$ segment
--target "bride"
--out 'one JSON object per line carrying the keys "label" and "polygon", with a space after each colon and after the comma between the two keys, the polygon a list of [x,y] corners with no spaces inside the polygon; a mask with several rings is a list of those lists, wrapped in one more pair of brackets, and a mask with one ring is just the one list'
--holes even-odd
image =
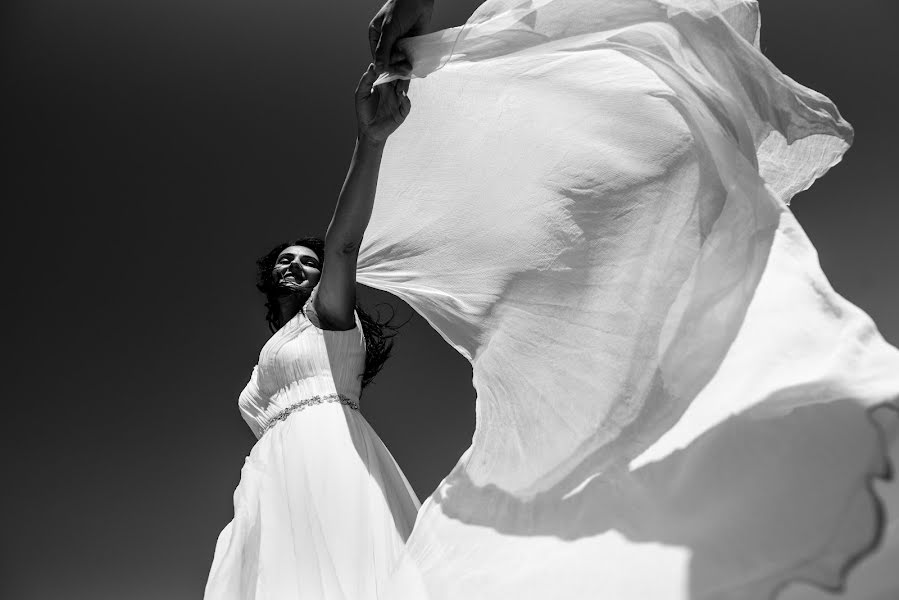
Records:
{"label": "bride", "polygon": [[258,364],[238,401],[243,417],[259,439],[245,463],[234,498],[235,514],[218,539],[205,593],[206,600],[286,599],[351,600],[384,597],[381,590],[411,531],[419,505],[416,496],[384,445],[359,412],[360,388],[373,377],[385,357],[375,322],[355,312],[356,261],[360,243],[371,213],[380,162],[387,138],[409,114],[408,82],[397,82],[371,89],[377,75],[372,64],[364,74],[355,93],[358,128],[356,148],[325,241],[307,238],[280,245],[260,260],[260,289],[268,296],[268,319],[275,333],[261,350]]}
{"label": "bride", "polygon": [[[890,444],[899,439],[899,351],[884,341],[869,317],[835,292],[820,269],[814,249],[788,207],[790,200],[837,164],[851,144],[853,131],[830,100],[781,73],[761,52],[759,11],[755,0],[487,0],[463,26],[419,36],[432,2],[390,0],[371,23],[370,42],[382,74],[373,85],[389,98],[407,77],[417,105],[384,151],[376,200],[358,212],[368,223],[355,260],[342,262],[359,283],[390,292],[408,303],[471,364],[477,419],[471,446],[421,508],[404,548],[395,503],[400,475],[384,451],[337,451],[356,423],[352,396],[339,386],[307,392],[335,399],[293,414],[264,432],[273,414],[250,422],[263,435],[248,460],[235,499],[235,519],[221,536],[207,592],[210,597],[301,598],[306,584],[323,598],[461,599],[763,600],[799,580],[838,591],[852,566],[885,539],[885,550],[899,551],[872,484],[889,476]],[[271,357],[307,328],[307,321],[341,330],[353,326],[348,313],[331,312],[316,295],[264,347],[254,381],[272,377]],[[382,488],[353,498],[345,479],[373,464],[386,465],[371,478]],[[324,332],[329,359],[345,334]],[[362,554],[343,542],[357,535],[371,542]],[[344,414],[344,429],[317,421]],[[322,290],[334,259],[326,254]],[[294,246],[288,263],[305,252]]]}

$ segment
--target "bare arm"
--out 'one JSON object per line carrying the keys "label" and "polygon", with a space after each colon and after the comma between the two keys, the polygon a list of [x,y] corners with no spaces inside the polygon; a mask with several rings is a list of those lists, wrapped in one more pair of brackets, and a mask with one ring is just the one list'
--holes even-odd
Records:
{"label": "bare arm", "polygon": [[351,329],[354,325],[356,265],[361,242],[372,213],[381,159],[387,138],[403,121],[410,111],[411,104],[405,93],[408,88],[408,81],[397,81],[371,89],[377,75],[371,65],[362,78],[356,91],[356,110],[359,130],[355,149],[344,184],[339,196],[333,217],[326,234],[324,262],[314,308],[326,328],[340,330]]}

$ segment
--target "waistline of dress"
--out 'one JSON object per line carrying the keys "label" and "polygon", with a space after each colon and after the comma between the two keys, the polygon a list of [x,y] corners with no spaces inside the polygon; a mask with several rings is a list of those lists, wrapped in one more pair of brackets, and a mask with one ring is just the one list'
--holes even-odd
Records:
{"label": "waistline of dress", "polygon": [[330,394],[316,395],[291,404],[272,416],[263,427],[260,436],[260,438],[276,424],[287,419],[292,414],[304,410],[306,407],[329,403],[339,403],[353,410],[359,410],[359,403],[341,394],[332,393]]}

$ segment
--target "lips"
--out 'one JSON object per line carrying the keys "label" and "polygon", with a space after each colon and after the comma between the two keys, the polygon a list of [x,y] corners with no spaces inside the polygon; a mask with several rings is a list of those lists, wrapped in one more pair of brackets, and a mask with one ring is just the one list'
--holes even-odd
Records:
{"label": "lips", "polygon": [[302,281],[298,280],[296,276],[292,274],[286,274],[281,276],[278,285],[281,287],[293,290],[303,288],[302,283],[305,282],[305,277]]}

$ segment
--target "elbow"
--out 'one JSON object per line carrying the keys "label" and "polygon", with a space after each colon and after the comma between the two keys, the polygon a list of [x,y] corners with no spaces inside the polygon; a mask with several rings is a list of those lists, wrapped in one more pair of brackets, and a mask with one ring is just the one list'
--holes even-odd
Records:
{"label": "elbow", "polygon": [[355,231],[350,227],[344,227],[336,226],[332,223],[325,235],[325,243],[326,253],[331,253],[335,255],[349,255],[357,253],[361,247],[364,231]]}
{"label": "elbow", "polygon": [[346,255],[355,255],[359,252],[361,245],[361,240],[356,241],[352,241],[344,243],[338,247],[338,251]]}

